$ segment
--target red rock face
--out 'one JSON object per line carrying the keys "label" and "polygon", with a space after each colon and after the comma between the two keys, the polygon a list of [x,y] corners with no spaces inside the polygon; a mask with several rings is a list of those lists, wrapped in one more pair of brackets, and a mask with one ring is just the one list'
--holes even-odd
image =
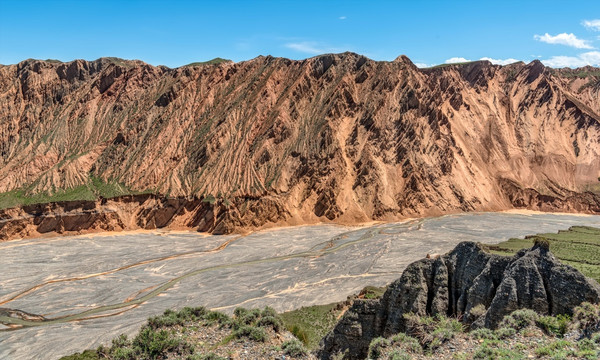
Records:
{"label": "red rock face", "polygon": [[[499,67],[484,61],[419,70],[404,56],[392,62],[376,62],[350,52],[298,61],[263,56],[246,62],[184,67],[172,69],[116,59],[62,63],[28,60],[16,65],[0,66],[0,193],[21,187],[44,192],[88,183],[90,175],[121,181],[132,188],[176,196],[212,196],[229,209],[221,214],[236,226],[258,226],[271,221],[307,222],[323,219],[351,222],[460,211],[497,210],[520,206],[543,209],[546,197],[551,200],[553,210],[598,211],[599,197],[581,192],[597,185],[600,174],[600,84],[595,67],[579,69],[590,76],[578,77],[574,71],[546,69],[540,62]],[[569,197],[577,198],[575,207]]]}

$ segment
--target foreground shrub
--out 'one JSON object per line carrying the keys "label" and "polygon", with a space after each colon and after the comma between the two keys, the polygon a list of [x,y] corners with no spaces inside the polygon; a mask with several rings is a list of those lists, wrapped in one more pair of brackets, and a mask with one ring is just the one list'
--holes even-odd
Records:
{"label": "foreground shrub", "polygon": [[573,319],[575,322],[577,328],[580,329],[585,337],[590,337],[595,332],[600,331],[600,308],[598,305],[594,305],[590,303],[584,302],[579,306],[574,309]]}
{"label": "foreground shrub", "polygon": [[234,331],[232,335],[236,338],[241,338],[245,337],[254,341],[263,342],[267,340],[267,335],[266,331],[262,328],[246,325],[244,325]]}
{"label": "foreground shrub", "polygon": [[170,332],[166,330],[160,330],[156,331],[150,327],[144,327],[133,340],[132,344],[137,353],[139,353],[144,358],[155,359],[163,356],[168,352],[181,352],[179,347],[186,347],[184,343],[180,340],[171,336]]}
{"label": "foreground shrub", "polygon": [[404,317],[406,321],[407,334],[408,334],[418,339],[421,345],[428,347],[432,349],[440,345],[444,342],[454,337],[455,334],[463,332],[463,326],[461,322],[456,319],[450,318],[439,314],[433,317],[425,316],[418,316],[414,314],[405,314]]}
{"label": "foreground shrub", "polygon": [[539,315],[535,311],[528,309],[521,309],[513,312],[509,315],[505,316],[501,323],[500,322],[500,327],[507,327],[512,328],[518,331],[527,327],[536,325],[537,320],[539,319]]}
{"label": "foreground shrub", "polygon": [[368,351],[368,358],[371,359],[379,359],[383,352],[383,349],[388,347],[389,345],[390,347],[390,342],[388,339],[381,337],[377,337],[371,341]]}
{"label": "foreground shrub", "polygon": [[293,340],[288,340],[283,343],[281,347],[283,352],[287,355],[292,356],[303,356],[307,355],[308,352],[304,346],[300,341],[296,339],[291,339]]}
{"label": "foreground shrub", "polygon": [[537,321],[537,325],[545,332],[550,335],[554,335],[562,337],[567,333],[571,319],[568,315],[558,315],[556,316],[540,316]]}

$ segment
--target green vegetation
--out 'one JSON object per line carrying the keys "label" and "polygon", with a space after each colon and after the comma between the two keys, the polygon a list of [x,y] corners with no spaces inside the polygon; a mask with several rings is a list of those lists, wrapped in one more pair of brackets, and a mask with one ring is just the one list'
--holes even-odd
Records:
{"label": "green vegetation", "polygon": [[362,296],[366,299],[376,299],[382,297],[386,290],[386,287],[367,286],[360,292],[359,297]]}
{"label": "green vegetation", "polygon": [[87,184],[65,189],[56,189],[51,192],[40,192],[36,193],[31,189],[21,189],[13,190],[8,192],[0,193],[0,209],[34,204],[65,201],[88,200],[93,201],[100,197],[109,198],[125,195],[148,193],[150,191],[143,191],[141,192],[132,190],[123,184],[113,180],[105,181],[97,177],[91,176]]}
{"label": "green vegetation", "polygon": [[[439,315],[433,317],[405,314],[407,333],[400,333],[387,338],[380,337],[372,340],[368,354],[369,359],[437,359],[441,358],[448,359],[449,351],[454,359],[522,359],[533,358],[556,359],[598,359],[600,355],[600,306],[585,303],[575,309],[573,320],[565,316],[542,316],[529,309],[517,310],[504,318],[499,329],[494,330],[482,328],[465,333],[458,320]],[[573,335],[568,337],[563,336],[568,332]]]}
{"label": "green vegetation", "polygon": [[595,69],[590,71],[591,70],[577,69],[563,69],[559,70],[555,70],[555,73],[560,71],[561,75],[567,78],[579,78],[596,77],[600,77],[600,71]]}
{"label": "green vegetation", "polygon": [[579,226],[573,226],[569,230],[556,233],[546,233],[533,236],[528,236],[524,239],[512,238],[506,241],[496,245],[484,245],[490,252],[502,255],[513,255],[518,251],[525,248],[530,248],[536,243],[544,246],[548,245],[553,254],[564,263],[573,266],[585,275],[594,279],[600,282],[600,229],[591,227]]}
{"label": "green vegetation", "polygon": [[[281,319],[271,307],[249,310],[242,308],[236,308],[233,318],[217,311],[210,311],[203,307],[192,308],[187,307],[179,311],[167,310],[161,315],[149,318],[147,323],[133,339],[129,339],[125,334],[113,339],[111,347],[100,346],[97,350],[89,350],[61,358],[65,360],[82,360],[105,359],[123,360],[178,358],[194,360],[217,360],[226,358],[216,353],[218,348],[225,346],[232,341],[249,341],[257,343],[264,343],[271,337],[270,332],[279,332],[283,327]],[[208,345],[198,341],[198,337],[193,337],[191,333],[208,327],[214,327],[225,330],[229,334],[215,344]],[[281,348],[284,353],[294,356],[306,354],[306,350],[298,340],[288,340],[282,344]]]}
{"label": "green vegetation", "polygon": [[305,307],[292,311],[281,314],[281,318],[286,329],[296,336],[308,349],[312,350],[317,348],[320,340],[334,327],[342,310],[338,308],[338,303]]}
{"label": "green vegetation", "polygon": [[194,66],[213,65],[220,64],[226,62],[231,62],[232,60],[220,58],[221,57],[217,57],[208,61],[200,62],[194,62],[183,66]]}
{"label": "green vegetation", "polygon": [[450,318],[442,315],[430,316],[418,316],[414,314],[405,314],[404,317],[406,321],[407,334],[419,340],[419,342],[425,349],[430,350],[435,349],[445,342],[453,338],[455,335],[463,332],[463,325],[458,319]]}

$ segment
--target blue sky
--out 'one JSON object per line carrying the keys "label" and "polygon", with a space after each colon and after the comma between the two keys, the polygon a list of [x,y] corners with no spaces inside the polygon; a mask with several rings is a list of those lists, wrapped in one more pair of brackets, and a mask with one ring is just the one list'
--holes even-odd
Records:
{"label": "blue sky", "polygon": [[322,53],[352,51],[377,60],[393,60],[402,53],[421,66],[450,62],[488,58],[499,64],[516,60],[531,61],[538,58],[547,65],[556,67],[569,66],[600,65],[600,1],[397,1],[176,1],[119,1],[51,1],[0,0],[0,64],[13,64],[28,58],[70,60],[81,58],[91,60],[105,56],[139,59],[154,65],[180,66],[192,62],[221,57],[239,61],[251,59],[259,55],[269,55],[301,59]]}

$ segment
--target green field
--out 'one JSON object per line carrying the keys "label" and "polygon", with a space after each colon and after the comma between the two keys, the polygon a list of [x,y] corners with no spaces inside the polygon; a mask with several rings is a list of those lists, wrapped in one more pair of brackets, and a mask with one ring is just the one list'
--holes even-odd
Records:
{"label": "green field", "polygon": [[485,245],[490,252],[502,255],[511,255],[522,249],[532,247],[536,238],[544,239],[548,241],[550,245],[550,251],[559,259],[563,262],[574,267],[580,271],[585,275],[594,279],[600,282],[600,229],[591,227],[579,226],[574,226],[566,230],[555,233],[544,233],[532,236],[528,236],[523,239],[513,238],[496,245]]}

